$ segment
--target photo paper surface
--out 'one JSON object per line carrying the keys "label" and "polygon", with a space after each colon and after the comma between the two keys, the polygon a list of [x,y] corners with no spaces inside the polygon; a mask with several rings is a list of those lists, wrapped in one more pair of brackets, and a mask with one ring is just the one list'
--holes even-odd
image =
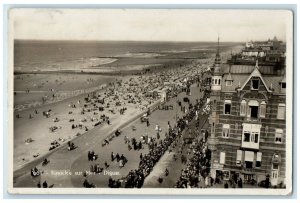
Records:
{"label": "photo paper surface", "polygon": [[9,192],[15,194],[109,194],[240,195],[289,195],[292,190],[292,135],[293,63],[293,14],[290,10],[204,9],[94,9],[14,8],[9,11],[9,134]]}

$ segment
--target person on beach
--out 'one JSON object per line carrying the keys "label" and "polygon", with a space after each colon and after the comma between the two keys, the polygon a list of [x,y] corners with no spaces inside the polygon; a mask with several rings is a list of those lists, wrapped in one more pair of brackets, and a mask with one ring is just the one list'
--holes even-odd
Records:
{"label": "person on beach", "polygon": [[113,152],[111,152],[111,161],[113,162],[115,158],[115,156]]}
{"label": "person on beach", "polygon": [[120,156],[117,152],[116,157],[118,163],[120,160]]}

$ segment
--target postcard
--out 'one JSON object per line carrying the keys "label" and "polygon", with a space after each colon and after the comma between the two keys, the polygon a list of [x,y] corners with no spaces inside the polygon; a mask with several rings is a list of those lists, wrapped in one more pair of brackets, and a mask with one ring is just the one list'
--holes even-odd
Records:
{"label": "postcard", "polygon": [[292,191],[293,116],[293,12],[289,10],[253,9],[124,9],[11,8],[9,12],[9,60],[8,77],[9,129],[7,134],[9,150],[9,192],[13,194],[117,194],[230,195],[289,195]]}

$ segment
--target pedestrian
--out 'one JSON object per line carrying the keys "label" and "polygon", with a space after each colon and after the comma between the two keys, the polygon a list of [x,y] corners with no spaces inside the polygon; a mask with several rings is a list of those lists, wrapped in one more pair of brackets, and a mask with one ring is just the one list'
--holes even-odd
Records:
{"label": "pedestrian", "polygon": [[91,153],[92,152],[88,151],[88,161],[91,161]]}
{"label": "pedestrian", "polygon": [[115,153],[111,152],[111,161],[113,162],[115,158],[114,154]]}
{"label": "pedestrian", "polygon": [[227,182],[224,184],[224,188],[226,188],[226,190],[229,186]]}
{"label": "pedestrian", "polygon": [[243,188],[243,183],[241,177],[238,181],[238,186],[239,188]]}
{"label": "pedestrian", "polygon": [[118,163],[120,160],[120,156],[117,152],[116,157]]}
{"label": "pedestrian", "polygon": [[43,184],[43,188],[48,188],[48,185],[46,181],[44,181]]}
{"label": "pedestrian", "polygon": [[105,164],[106,170],[109,166],[109,165],[105,160]]}

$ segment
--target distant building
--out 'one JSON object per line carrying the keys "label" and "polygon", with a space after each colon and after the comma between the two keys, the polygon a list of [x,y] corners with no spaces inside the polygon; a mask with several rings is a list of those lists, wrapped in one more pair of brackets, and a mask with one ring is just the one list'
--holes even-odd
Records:
{"label": "distant building", "polygon": [[277,40],[275,36],[273,40],[252,42],[254,41],[248,42],[246,43],[244,48],[241,52],[241,53],[233,55],[231,59],[228,62],[229,64],[234,65],[255,65],[255,61],[258,60],[261,67],[262,66],[274,66],[281,67],[281,69],[284,69],[285,63],[285,44],[281,41]]}
{"label": "distant building", "polygon": [[220,178],[225,180],[241,178],[245,182],[250,182],[254,180],[258,182],[266,179],[266,175],[270,177],[270,181],[273,186],[277,185],[281,183],[285,184],[286,150],[286,80],[284,71],[273,71],[275,65],[271,65],[262,71],[257,59],[255,65],[239,65],[221,64],[220,56],[218,50],[216,56],[214,65],[212,69],[211,84],[211,112],[209,118],[210,129],[208,142],[209,147],[212,151],[211,166],[211,176],[214,178]]}

